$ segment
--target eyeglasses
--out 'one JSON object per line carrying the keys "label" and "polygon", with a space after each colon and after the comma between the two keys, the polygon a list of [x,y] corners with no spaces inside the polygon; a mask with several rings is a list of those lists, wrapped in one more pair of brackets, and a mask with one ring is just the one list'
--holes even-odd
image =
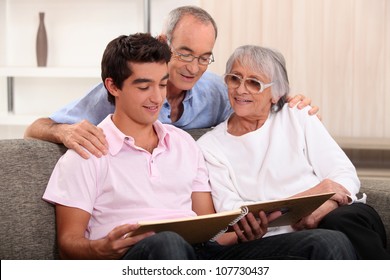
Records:
{"label": "eyeglasses", "polygon": [[185,62],[191,62],[195,59],[197,59],[199,64],[202,65],[208,65],[215,61],[214,60],[213,54],[208,55],[196,56],[195,56],[191,54],[183,54],[179,52],[171,45],[171,47],[174,51],[179,60]]}
{"label": "eyeglasses", "polygon": [[245,79],[235,74],[225,74],[224,76],[225,84],[226,82],[228,88],[232,89],[236,89],[241,86],[242,82],[244,82],[244,85],[247,90],[252,94],[257,94],[261,93],[267,88],[273,85],[273,82],[266,84],[265,84],[258,80],[253,78],[245,78]]}

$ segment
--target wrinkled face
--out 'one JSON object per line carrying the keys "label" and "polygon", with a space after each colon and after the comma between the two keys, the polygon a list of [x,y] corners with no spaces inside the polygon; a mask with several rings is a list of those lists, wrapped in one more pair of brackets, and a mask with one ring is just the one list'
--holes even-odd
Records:
{"label": "wrinkled face", "polygon": [[130,66],[133,72],[131,76],[126,79],[123,84],[122,89],[117,89],[116,95],[116,113],[137,124],[146,125],[153,123],[157,120],[161,107],[166,96],[166,90],[168,78],[168,67],[166,63],[130,63]]}
{"label": "wrinkled face", "polygon": [[[228,88],[229,100],[234,111],[237,116],[255,120],[261,117],[267,117],[269,113],[272,104],[272,100],[271,87],[265,88],[263,92],[255,94],[249,93],[249,92],[243,81],[237,88]],[[244,79],[251,78],[260,81],[265,84],[272,82],[264,74],[250,70],[237,62],[235,62],[230,72]]]}
{"label": "wrinkled face", "polygon": [[201,65],[196,58],[191,62],[182,61],[178,55],[178,53],[185,55],[189,55],[190,54],[197,57],[207,58],[211,56],[215,41],[215,31],[211,23],[206,25],[200,22],[190,15],[187,15],[182,18],[174,29],[171,42],[170,42],[172,53],[173,53],[171,61],[169,63],[169,82],[173,89],[179,92],[191,89],[207,69],[208,65]]}

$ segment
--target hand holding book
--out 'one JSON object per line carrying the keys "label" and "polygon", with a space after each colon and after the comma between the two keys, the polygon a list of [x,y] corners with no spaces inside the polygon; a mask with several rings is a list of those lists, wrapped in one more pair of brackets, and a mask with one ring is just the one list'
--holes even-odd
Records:
{"label": "hand holding book", "polygon": [[310,214],[327,200],[335,194],[333,193],[324,193],[326,194],[313,195],[300,197],[269,201],[253,203],[241,206],[239,209],[211,214],[192,217],[188,217],[177,219],[154,221],[149,221],[139,222],[140,226],[137,230],[129,233],[128,236],[132,236],[151,231],[157,232],[168,231],[172,231],[178,233],[188,242],[192,244],[207,242],[208,240],[214,241],[222,234],[227,231],[229,227],[235,224],[250,211],[257,219],[260,211],[264,211],[267,215],[276,215],[272,212],[280,211],[280,215],[268,224],[269,227],[289,225],[294,224],[304,217]]}

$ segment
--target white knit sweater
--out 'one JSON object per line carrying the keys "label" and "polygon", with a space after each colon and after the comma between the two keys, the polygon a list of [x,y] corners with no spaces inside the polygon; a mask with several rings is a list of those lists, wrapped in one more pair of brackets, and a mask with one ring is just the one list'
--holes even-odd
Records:
{"label": "white knit sweater", "polygon": [[308,116],[309,106],[302,110],[290,108],[286,105],[278,113],[270,115],[262,127],[254,131],[241,136],[233,136],[227,132],[227,121],[219,125],[213,130],[202,136],[198,141],[208,166],[213,198],[216,210],[221,211],[235,209],[248,202],[252,202],[285,198],[313,187],[321,181],[327,178],[339,183],[349,190],[353,201],[355,201],[360,185],[355,168],[343,151],[329,134],[324,126],[316,116]]}

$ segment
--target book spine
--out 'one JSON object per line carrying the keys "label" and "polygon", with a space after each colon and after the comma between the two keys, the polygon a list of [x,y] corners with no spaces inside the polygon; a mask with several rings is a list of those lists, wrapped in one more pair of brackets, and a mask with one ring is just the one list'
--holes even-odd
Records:
{"label": "book spine", "polygon": [[241,219],[247,215],[249,211],[248,207],[244,206],[240,208],[242,209],[241,210],[242,212],[240,216],[239,216],[235,219],[229,224],[231,226],[235,224],[241,220]]}
{"label": "book spine", "polygon": [[214,242],[229,229],[228,228],[227,226],[226,228],[217,233],[214,237],[209,240],[212,242]]}
{"label": "book spine", "polygon": [[[245,216],[248,214],[248,207],[244,207],[246,206],[242,207],[241,208],[242,213],[230,223],[229,222],[229,226],[232,226],[238,222]],[[228,227],[226,227],[226,228],[217,233],[214,237],[210,239],[211,242],[215,242],[218,238],[228,230]]]}

